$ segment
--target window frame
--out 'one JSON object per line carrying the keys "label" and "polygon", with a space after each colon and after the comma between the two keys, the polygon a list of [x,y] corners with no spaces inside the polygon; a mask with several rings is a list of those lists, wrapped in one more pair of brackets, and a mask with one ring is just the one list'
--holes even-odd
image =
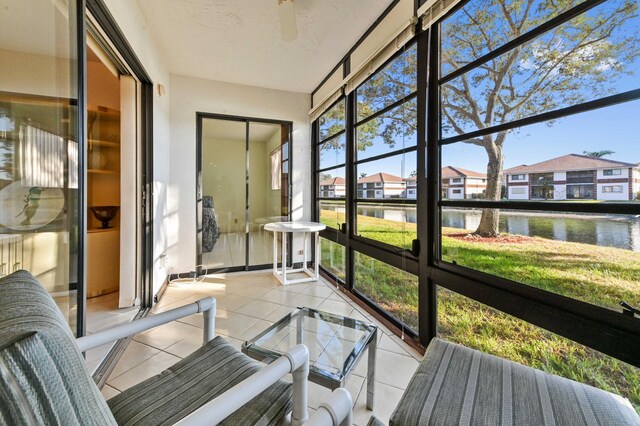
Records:
{"label": "window frame", "polygon": [[[425,347],[437,334],[437,315],[436,286],[441,286],[508,314],[636,366],[640,366],[636,351],[640,346],[640,320],[610,310],[514,281],[509,280],[441,260],[440,215],[442,207],[485,208],[514,208],[515,203],[509,200],[493,201],[481,199],[467,199],[449,200],[441,198],[440,173],[440,146],[483,135],[551,120],[624,102],[640,99],[640,88],[569,107],[540,113],[533,116],[458,136],[443,139],[440,131],[439,92],[440,84],[516,47],[602,3],[597,0],[586,0],[498,48],[441,77],[439,60],[441,23],[464,6],[470,0],[462,0],[426,30],[417,25],[417,34],[406,46],[417,41],[417,93],[406,98],[417,97],[417,147],[410,149],[417,151],[417,179],[416,196],[414,200],[417,210],[417,236],[422,248],[416,257],[410,254],[400,256],[397,248],[354,235],[353,230],[357,201],[371,202],[371,199],[358,197],[358,192],[367,190],[356,183],[355,166],[346,166],[346,223],[343,231],[328,230],[321,233],[323,237],[346,246],[346,280],[340,284],[364,301],[368,308],[379,314],[399,329],[403,326],[353,288],[353,252],[357,251],[419,276],[419,341]],[[522,210],[559,211],[571,213],[640,214],[640,207],[627,203],[590,203],[568,202],[554,199],[543,201],[521,200],[515,207]],[[352,93],[346,97],[347,164],[357,164],[353,149],[356,114],[354,97]],[[342,64],[347,77],[349,69],[348,55]],[[375,203],[396,202],[392,199],[376,199]],[[526,174],[523,179],[507,179],[522,182],[531,181]],[[326,276],[332,276],[323,270]]]}
{"label": "window frame", "polygon": [[[429,245],[434,247],[434,265],[428,275],[439,285],[582,344],[636,366],[640,366],[640,360],[633,356],[628,344],[622,342],[627,339],[640,347],[640,320],[610,309],[601,307],[537,288],[532,286],[443,261],[441,257],[441,243],[439,213],[432,217],[431,229],[437,232],[437,236],[431,235]],[[438,112],[427,118],[431,126],[428,150],[430,157],[435,158],[434,169],[429,176],[438,177],[440,150],[442,146],[494,133],[602,108],[624,102],[640,99],[640,88],[571,106],[536,114],[532,116],[450,137],[442,138],[439,99],[441,85],[512,49],[517,47],[601,4],[595,0],[588,0],[566,11],[492,51],[441,77],[438,58],[440,53],[440,26],[443,21],[464,7],[470,0],[460,2],[431,27],[430,51],[435,52],[430,61],[431,72],[428,77],[429,97],[429,110]],[[640,204],[607,202],[587,203],[553,200],[538,201],[440,200],[432,193],[428,200],[439,205],[439,212],[444,207],[553,211],[577,213],[640,214]],[[421,300],[421,304],[427,304],[434,312],[433,300]],[[531,189],[535,186],[530,174],[529,179]],[[429,320],[436,322],[436,317]],[[553,181],[548,183],[553,187]]]}

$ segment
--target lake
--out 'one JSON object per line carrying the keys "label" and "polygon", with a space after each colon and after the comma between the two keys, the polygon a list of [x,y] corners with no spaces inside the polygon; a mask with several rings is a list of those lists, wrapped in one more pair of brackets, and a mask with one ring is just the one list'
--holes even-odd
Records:
{"label": "lake", "polygon": [[[583,243],[621,248],[627,250],[640,251],[640,218],[628,215],[576,214],[571,214],[535,212],[516,212],[503,210],[500,215],[499,230],[505,233],[533,236],[563,241]],[[415,207],[410,207],[383,205],[358,207],[358,215],[400,222],[416,223],[417,215]],[[446,227],[471,230],[476,229],[480,221],[481,209],[461,209],[447,208],[442,211],[442,226]],[[344,208],[338,206],[334,208],[325,204],[322,209],[331,209],[344,212]]]}

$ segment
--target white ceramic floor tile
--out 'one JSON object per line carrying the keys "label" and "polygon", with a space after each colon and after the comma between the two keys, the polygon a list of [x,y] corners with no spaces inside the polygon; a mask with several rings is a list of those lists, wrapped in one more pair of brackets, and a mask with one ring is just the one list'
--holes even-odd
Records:
{"label": "white ceramic floor tile", "polygon": [[263,295],[261,295],[258,299],[278,304],[283,305],[289,305],[290,300],[294,297],[298,296],[298,293],[293,292],[284,290],[284,289],[277,288],[271,290]]}
{"label": "white ceramic floor tile", "polygon": [[366,387],[363,387],[357,399],[354,409],[354,415],[353,417],[354,425],[361,426],[366,426],[372,414],[385,424],[388,424],[390,417],[400,400],[405,391],[376,381],[374,393],[374,408],[372,412],[366,408]]}
{"label": "white ceramic floor tile", "polygon": [[202,335],[202,330],[199,328],[191,325],[176,321],[160,326],[135,336],[134,340],[152,347],[163,350],[185,338],[190,334],[198,335]]}
{"label": "white ceramic floor tile", "polygon": [[200,328],[204,328],[204,321],[203,314],[201,313],[197,313],[180,319],[176,321],[187,324]]}
{"label": "white ceramic floor tile", "polygon": [[[308,406],[313,409],[317,409],[321,403],[327,400],[332,391],[328,388],[319,385],[309,381],[308,392]],[[351,376],[347,381],[346,388],[351,395],[354,402],[356,401],[364,382],[363,378],[356,376]]]}
{"label": "white ceramic floor tile", "polygon": [[264,317],[265,320],[276,323],[278,321],[288,314],[297,309],[289,306],[279,306],[277,309],[270,314]]}
{"label": "white ceramic floor tile", "polygon": [[130,342],[125,351],[122,355],[109,377],[117,377],[146,360],[161,352],[160,350],[138,342],[134,340]]}
{"label": "white ceramic floor tile", "polygon": [[119,391],[123,391],[163,371],[180,360],[180,358],[165,352],[159,352],[159,353],[144,361],[120,376],[108,380],[107,384]]}
{"label": "white ceramic floor tile", "polygon": [[236,310],[236,312],[244,314],[250,316],[258,318],[263,318],[267,316],[275,311],[281,307],[281,305],[265,301],[255,300],[250,302]]}
{"label": "white ceramic floor tile", "polygon": [[94,372],[106,356],[110,349],[113,347],[114,343],[112,342],[90,350],[86,352],[86,356],[85,361],[87,368],[90,373]]}
{"label": "white ceramic floor tile", "polygon": [[325,300],[318,306],[318,310],[327,312],[346,317],[350,317],[350,316],[354,309],[349,303],[342,301],[329,300]]}
{"label": "white ceramic floor tile", "polygon": [[318,297],[327,298],[333,295],[334,291],[330,288],[320,283],[315,283],[308,286],[301,291],[302,294],[305,294]]}
{"label": "white ceramic floor tile", "polygon": [[174,344],[165,349],[165,351],[171,354],[179,357],[184,358],[194,352],[198,349],[203,345],[203,336],[201,332],[199,335],[191,334],[185,338]]}
{"label": "white ceramic floor tile", "polygon": [[[399,354],[407,356],[412,356],[404,348],[397,343],[390,337],[386,333],[381,333],[382,335],[380,340],[378,344],[378,348]],[[403,345],[404,347],[409,346],[407,345]]]}
{"label": "white ceramic floor tile", "polygon": [[317,309],[318,307],[324,300],[323,298],[302,294],[298,294],[287,301],[286,305],[294,307],[306,307],[314,309]]}
{"label": "white ceramic floor tile", "polygon": [[231,337],[236,337],[259,321],[259,319],[234,312],[230,312],[226,318],[216,318],[216,333],[219,334]]}
{"label": "white ceramic floor tile", "polygon": [[101,391],[102,394],[105,399],[108,400],[112,398],[120,393],[121,392],[108,385],[104,385]]}
{"label": "white ceramic floor tile", "polygon": [[[376,355],[376,381],[401,389],[405,389],[419,364],[413,357],[406,355],[401,355],[378,348]],[[366,367],[366,363],[361,362],[361,366]]]}
{"label": "white ceramic floor tile", "polygon": [[253,299],[235,294],[232,294],[221,297],[217,299],[217,305],[226,310],[235,311],[241,307],[253,301]]}
{"label": "white ceramic floor tile", "polygon": [[256,336],[264,331],[274,323],[263,320],[259,320],[255,324],[236,336],[232,336],[242,341],[248,341],[252,339]]}

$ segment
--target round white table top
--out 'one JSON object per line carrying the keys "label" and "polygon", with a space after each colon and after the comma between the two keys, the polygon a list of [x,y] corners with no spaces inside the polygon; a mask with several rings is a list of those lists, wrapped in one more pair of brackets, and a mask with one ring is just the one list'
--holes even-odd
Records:
{"label": "round white table top", "polygon": [[266,231],[287,232],[318,232],[325,229],[327,226],[321,223],[311,222],[274,222],[263,225]]}

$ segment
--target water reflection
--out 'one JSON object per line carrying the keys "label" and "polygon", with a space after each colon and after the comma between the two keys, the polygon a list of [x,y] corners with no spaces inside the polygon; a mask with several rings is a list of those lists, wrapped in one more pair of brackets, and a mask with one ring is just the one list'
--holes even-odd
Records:
{"label": "water reflection", "polygon": [[[500,217],[499,232],[529,236],[533,236],[561,241],[566,241],[613,247],[636,251],[640,251],[640,218],[626,215],[598,215],[502,211]],[[416,208],[396,205],[381,205],[375,206],[358,207],[358,215],[399,222],[416,223],[417,219]],[[442,227],[470,230],[476,229],[480,221],[481,209],[442,209]],[[332,206],[323,206],[323,209],[332,209]]]}

